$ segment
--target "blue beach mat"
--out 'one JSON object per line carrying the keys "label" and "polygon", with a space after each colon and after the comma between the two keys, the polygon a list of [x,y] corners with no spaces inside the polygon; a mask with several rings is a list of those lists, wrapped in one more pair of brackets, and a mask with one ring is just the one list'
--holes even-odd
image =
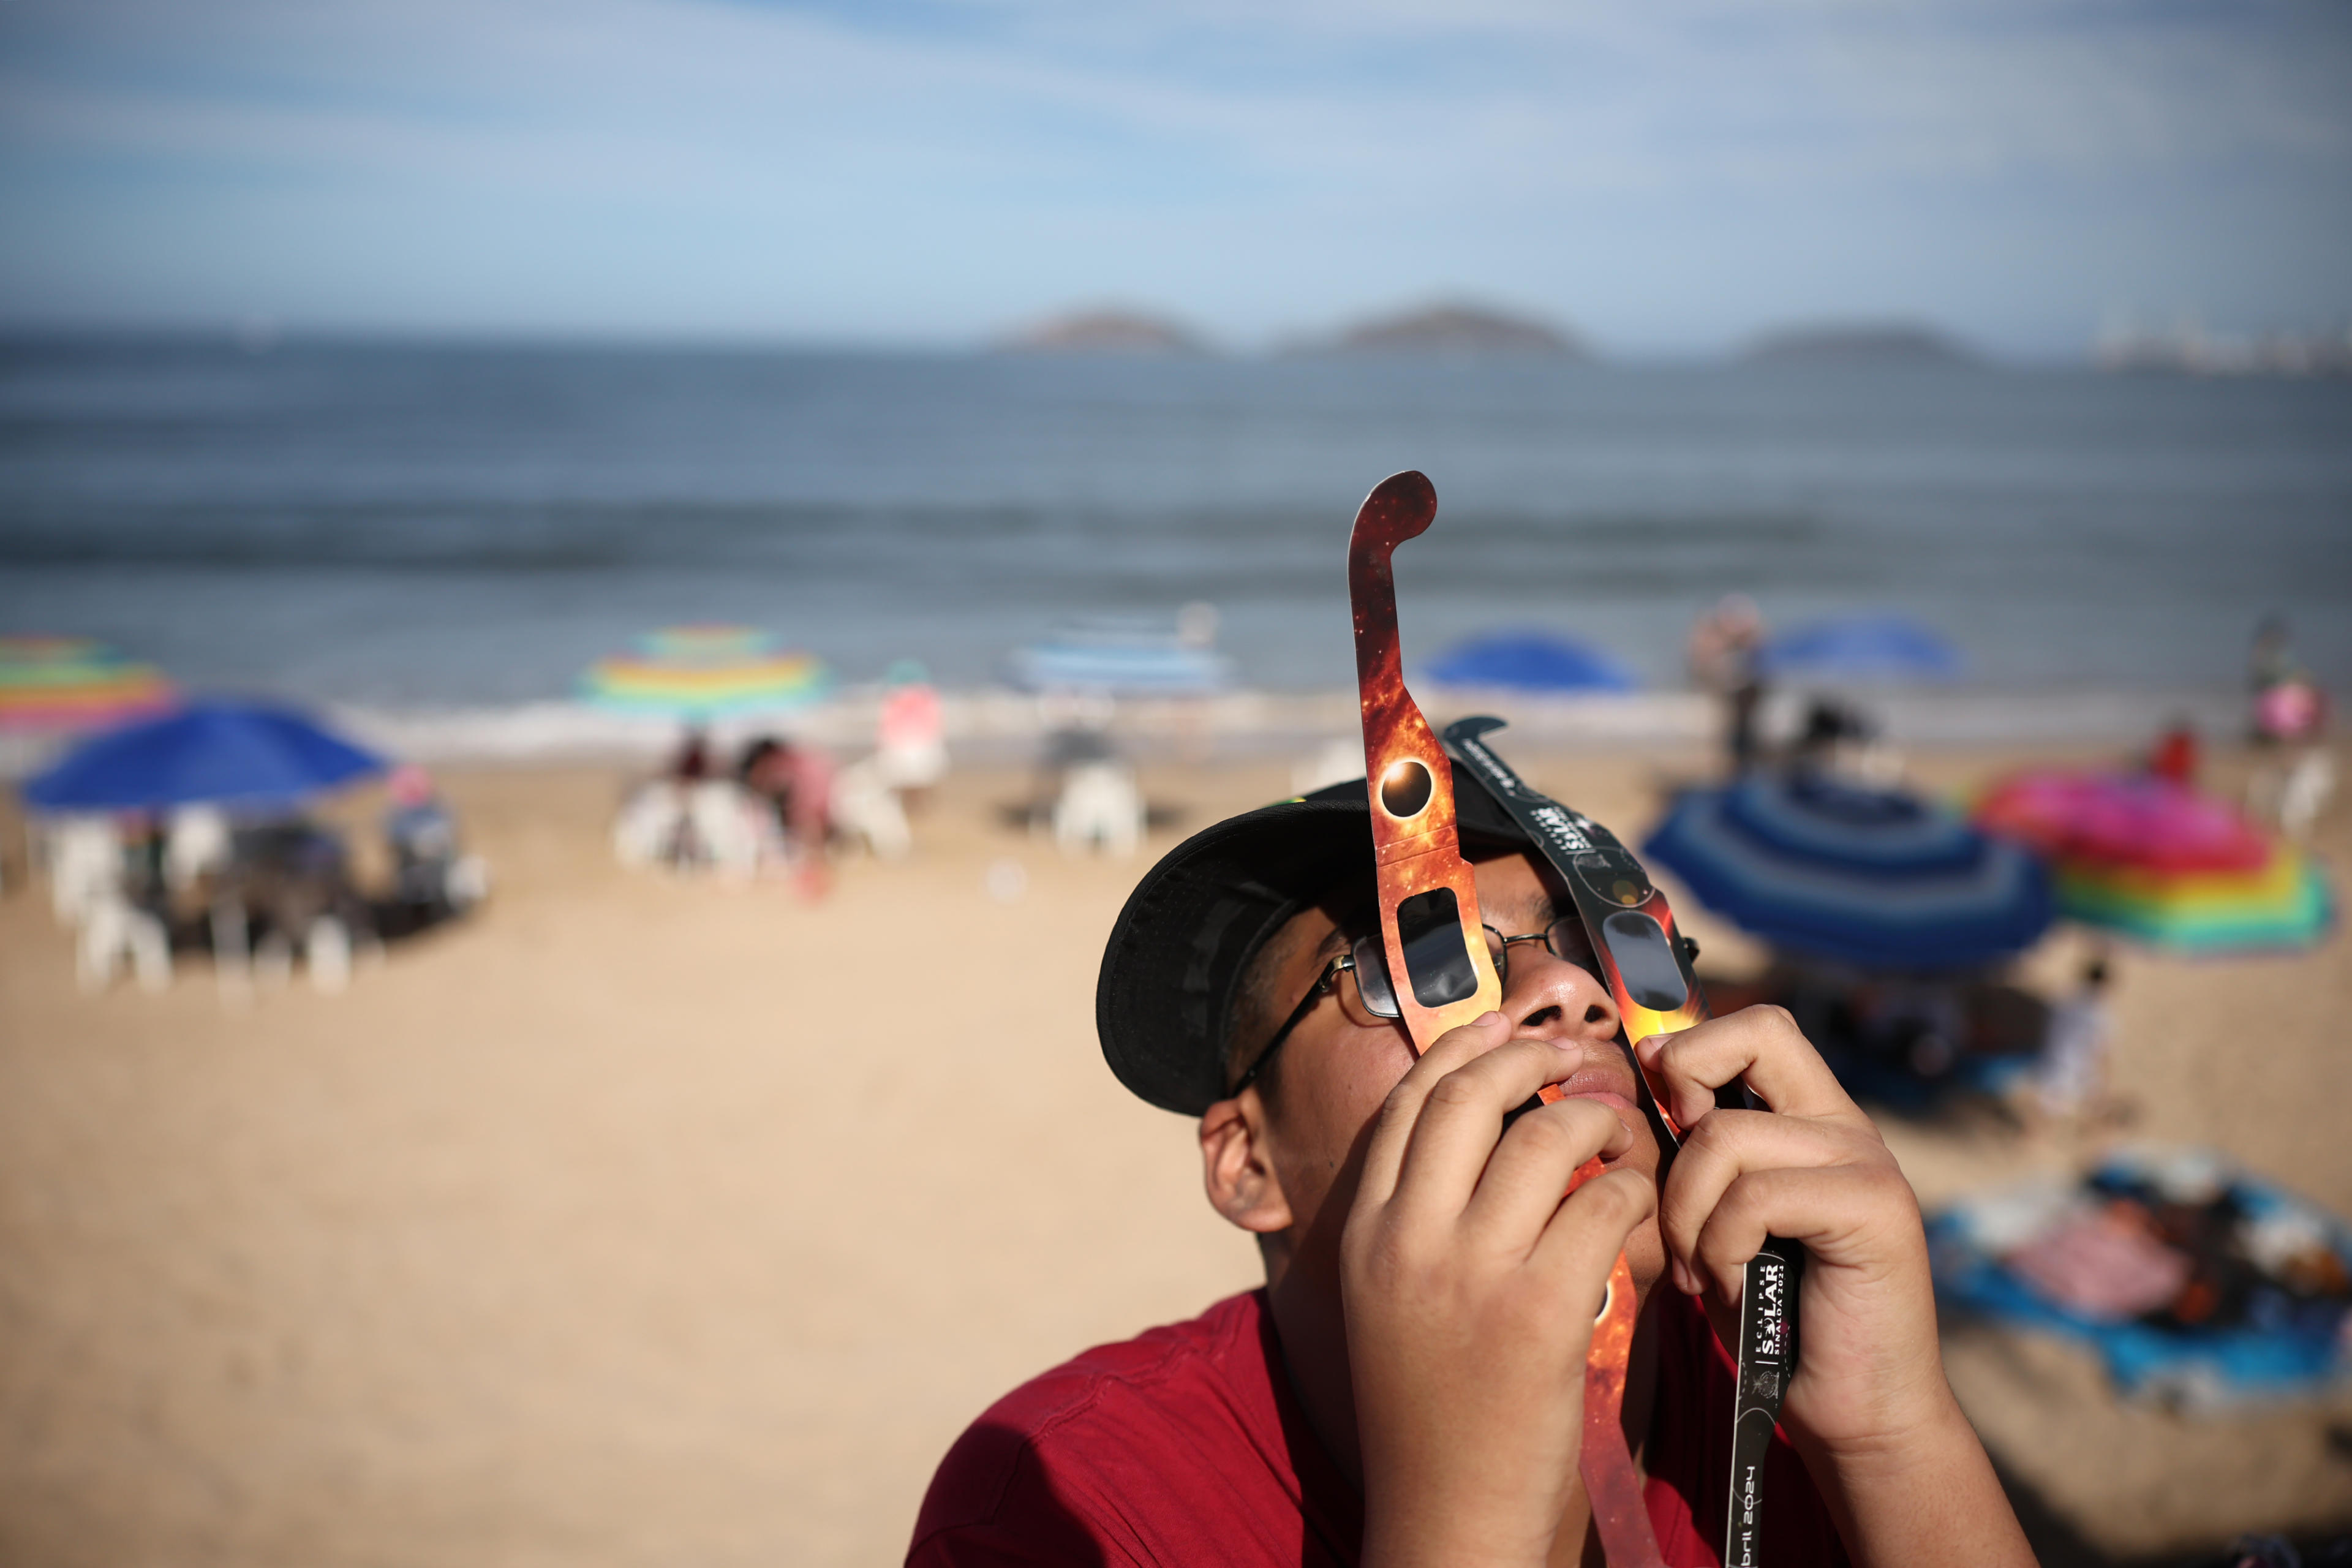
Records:
{"label": "blue beach mat", "polygon": [[[2347,1370],[2347,1317],[2352,1311],[2352,1229],[2336,1216],[2203,1151],[2143,1149],[2119,1152],[2078,1183],[2054,1179],[1977,1194],[1929,1216],[1928,1233],[1939,1299],[1994,1321],[2057,1332],[2091,1346],[2122,1391],[2202,1410],[2313,1394],[2341,1378]],[[2146,1228],[2155,1258],[2169,1251],[2180,1283],[2161,1303],[2102,1308],[2052,1289],[2046,1278],[2053,1245],[2108,1224]]]}

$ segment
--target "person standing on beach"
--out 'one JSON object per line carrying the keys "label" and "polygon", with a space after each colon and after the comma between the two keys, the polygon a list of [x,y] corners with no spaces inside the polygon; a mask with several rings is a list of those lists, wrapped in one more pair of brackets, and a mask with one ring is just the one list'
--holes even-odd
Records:
{"label": "person standing on beach", "polygon": [[1700,688],[1716,695],[1724,705],[1727,757],[1733,773],[1744,773],[1758,761],[1759,747],[1757,726],[1766,689],[1760,664],[1765,628],[1761,613],[1748,595],[1727,594],[1692,626],[1687,655],[1692,676]]}
{"label": "person standing on beach", "polygon": [[[1106,947],[1096,1004],[1100,1043],[1114,1074],[1146,1101],[1194,1117],[1211,1205],[1258,1241],[1267,1281],[1192,1320],[1089,1351],[1001,1399],[951,1447],[923,1502],[907,1559],[910,1564],[1534,1564],[1601,1561],[1578,1468],[1585,1363],[1595,1308],[1621,1248],[1633,1268],[1641,1314],[1623,1409],[1664,1561],[1712,1567],[1725,1528],[1734,1369],[1718,1339],[1734,1332],[1742,1265],[1769,1233],[1805,1243],[1804,1349],[1765,1468],[1762,1564],[2027,1565],[2032,1559],[1985,1455],[1944,1379],[1918,1205],[1885,1145],[1784,1012],[1755,1007],[1633,1046],[1665,1085],[1690,1135],[1666,1177],[1616,1013],[1565,891],[1515,824],[1473,781],[1456,774],[1460,830],[1503,979],[1503,1006],[1414,1054],[1404,1028],[1367,1006],[1387,986],[1371,881],[1366,785],[1360,780],[1213,825],[1164,857],[1132,892]],[[1748,1082],[1774,1112],[1715,1110],[1715,1089]],[[1606,1171],[1562,1200],[1570,1173],[1596,1155]],[[1510,1117],[1544,1083],[1567,1091],[1558,1102]]]}

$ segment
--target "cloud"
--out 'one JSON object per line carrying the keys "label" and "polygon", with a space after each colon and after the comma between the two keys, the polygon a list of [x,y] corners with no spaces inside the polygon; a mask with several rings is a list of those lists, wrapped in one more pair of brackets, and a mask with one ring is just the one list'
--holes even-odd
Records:
{"label": "cloud", "polygon": [[[749,0],[369,0],[330,7],[273,0],[101,0],[16,10],[0,44],[0,312],[227,315],[247,308],[358,323],[972,334],[1076,292],[1149,294],[1244,335],[1402,292],[1462,286],[1550,304],[1607,331],[1661,341],[1845,300],[1895,305],[2021,340],[2120,289],[2183,289],[2320,309],[2352,258],[2352,20],[2326,4],[1976,0],[1664,0],[1649,5],[1313,0],[1284,8],[1202,0],[1134,8],[1040,0],[796,5]],[[2199,213],[2293,252],[2283,285],[2275,251],[2258,279],[2200,228]],[[1962,257],[1996,266],[1998,289],[1966,277]],[[1747,259],[1695,268],[1693,251]]]}

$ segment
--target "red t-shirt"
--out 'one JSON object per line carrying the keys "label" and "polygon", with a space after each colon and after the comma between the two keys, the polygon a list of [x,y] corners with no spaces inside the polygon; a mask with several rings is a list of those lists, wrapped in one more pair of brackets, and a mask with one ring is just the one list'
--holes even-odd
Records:
{"label": "red t-shirt", "polygon": [[[1362,1499],[1315,1437],[1288,1384],[1262,1290],[1224,1300],[1199,1318],[1091,1350],[1007,1394],[964,1433],[941,1463],[922,1506],[907,1561],[914,1568],[971,1568],[974,1565],[1262,1565],[1265,1568],[1340,1568],[1359,1560]],[[1672,1568],[1717,1568],[1727,1501],[1735,1367],[1693,1300],[1663,1289],[1650,1306],[1660,1342],[1655,1414],[1645,1450],[1647,1503],[1664,1562]],[[1848,1563],[1825,1510],[1794,1451],[1777,1435],[1766,1465],[1762,1563],[1768,1568],[1814,1568]]]}

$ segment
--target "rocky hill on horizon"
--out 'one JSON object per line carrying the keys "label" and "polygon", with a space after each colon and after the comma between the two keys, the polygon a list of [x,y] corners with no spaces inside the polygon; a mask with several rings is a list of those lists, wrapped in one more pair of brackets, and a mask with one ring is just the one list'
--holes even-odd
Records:
{"label": "rocky hill on horizon", "polygon": [[1440,303],[1392,315],[1373,318],[1347,328],[1323,348],[1349,353],[1410,353],[1457,356],[1500,354],[1534,354],[1569,358],[1590,357],[1584,344],[1568,330],[1543,321],[1487,307],[1459,303]]}
{"label": "rocky hill on horizon", "polygon": [[1001,346],[1013,352],[1065,353],[1155,354],[1199,354],[1210,352],[1206,340],[1188,327],[1170,318],[1139,310],[1118,309],[1093,309],[1068,312],[1045,319],[1009,336]]}

